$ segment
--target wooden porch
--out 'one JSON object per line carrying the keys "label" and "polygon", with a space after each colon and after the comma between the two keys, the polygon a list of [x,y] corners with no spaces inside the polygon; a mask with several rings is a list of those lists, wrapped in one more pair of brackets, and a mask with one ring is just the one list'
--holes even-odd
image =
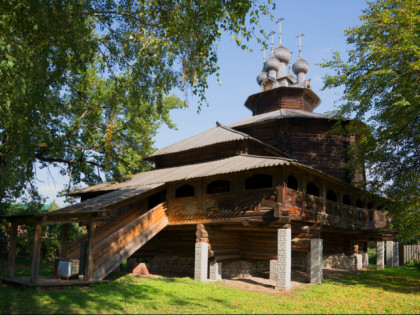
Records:
{"label": "wooden porch", "polygon": [[59,279],[52,276],[39,276],[36,283],[32,282],[30,276],[14,277],[8,277],[0,279],[5,284],[17,286],[22,288],[49,289],[54,289],[68,287],[73,286],[84,287],[89,286],[93,284],[99,284],[112,282],[109,280],[90,280],[68,279],[70,280],[63,279]]}

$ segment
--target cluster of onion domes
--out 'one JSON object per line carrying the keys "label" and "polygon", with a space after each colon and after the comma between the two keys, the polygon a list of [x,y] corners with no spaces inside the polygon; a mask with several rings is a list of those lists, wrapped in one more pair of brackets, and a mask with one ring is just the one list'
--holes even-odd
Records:
{"label": "cluster of onion domes", "polygon": [[[259,86],[264,85],[267,80],[269,79],[275,82],[279,79],[286,77],[286,67],[291,60],[292,52],[281,44],[281,30],[279,30],[280,39],[279,44],[277,48],[273,50],[273,41],[272,44],[271,53],[268,59],[264,60],[263,68],[256,78]],[[294,74],[298,77],[297,79],[298,83],[305,81],[305,75],[309,69],[309,64],[306,60],[302,58],[301,49],[301,41],[299,44],[299,57],[293,64],[292,68]],[[304,35],[299,33],[298,38]],[[291,74],[287,75],[290,79]]]}

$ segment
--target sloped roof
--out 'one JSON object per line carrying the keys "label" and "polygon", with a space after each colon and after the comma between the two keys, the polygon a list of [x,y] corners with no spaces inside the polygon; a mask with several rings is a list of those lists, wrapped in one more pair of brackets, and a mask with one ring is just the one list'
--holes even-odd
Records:
{"label": "sloped roof", "polygon": [[218,143],[228,142],[250,138],[250,136],[241,132],[228,128],[224,126],[219,123],[218,122],[216,127],[205,131],[186,139],[156,151],[147,157],[152,157],[179,152],[186,151],[192,149],[204,147]]}
{"label": "sloped roof", "polygon": [[97,212],[100,210],[105,211],[109,207],[114,206],[119,203],[126,200],[145,193],[159,187],[164,185],[162,184],[155,184],[139,187],[133,187],[122,189],[117,190],[98,197],[92,198],[82,202],[72,205],[65,207],[55,211],[49,212],[50,215],[57,214],[84,213],[93,212]]}
{"label": "sloped roof", "polygon": [[159,156],[191,150],[205,147],[210,146],[216,144],[228,142],[248,139],[259,143],[273,150],[277,151],[283,155],[288,156],[287,154],[280,152],[276,149],[264,143],[259,140],[252,137],[247,134],[233,129],[218,122],[216,122],[217,126],[214,128],[205,131],[186,139],[156,151],[148,156],[147,157],[148,159],[152,158]]}
{"label": "sloped roof", "polygon": [[102,184],[81,189],[70,193],[70,195],[79,195],[90,192],[103,191],[109,191],[134,188],[148,187],[152,185],[159,185],[171,182],[200,178],[249,170],[270,167],[286,165],[292,165],[327,177],[335,182],[339,182],[348,186],[348,185],[333,177],[325,174],[308,166],[299,163],[295,160],[281,157],[273,157],[249,155],[240,155],[212,161],[158,169],[136,174],[129,180],[125,182],[112,184],[105,186]]}
{"label": "sloped roof", "polygon": [[78,195],[89,192],[98,191],[108,191],[161,184],[175,181],[191,179],[235,172],[273,166],[295,164],[295,160],[278,157],[270,157],[247,155],[240,155],[232,157],[226,158],[207,162],[157,169],[136,174],[128,181],[121,183],[115,183],[107,185],[100,184],[71,192],[70,195]]}
{"label": "sloped roof", "polygon": [[234,128],[236,127],[255,124],[263,121],[270,120],[274,120],[286,118],[304,118],[327,119],[332,119],[332,117],[321,114],[302,110],[286,109],[277,110],[257,115],[251,117],[232,124],[228,125],[228,127]]}

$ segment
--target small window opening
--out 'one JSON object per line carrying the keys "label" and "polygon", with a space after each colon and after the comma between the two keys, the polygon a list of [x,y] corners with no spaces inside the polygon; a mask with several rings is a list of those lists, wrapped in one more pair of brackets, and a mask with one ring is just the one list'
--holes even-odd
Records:
{"label": "small window opening", "polygon": [[355,202],[357,208],[364,208],[364,206],[363,201],[360,200],[356,200],[356,204]]}
{"label": "small window opening", "polygon": [[212,182],[207,185],[207,194],[211,194],[229,192],[230,190],[230,182],[226,180],[217,180]]}
{"label": "small window opening", "polygon": [[307,191],[306,189],[307,194],[313,195],[314,196],[318,196],[319,198],[319,189],[316,185],[312,183],[308,183],[307,186]]}
{"label": "small window opening", "polygon": [[160,204],[166,201],[166,189],[149,196],[148,199],[148,205],[149,209],[151,209]]}
{"label": "small window opening", "polygon": [[335,192],[331,190],[328,190],[326,196],[327,200],[328,200],[332,201],[337,202],[337,196]]}
{"label": "small window opening", "polygon": [[287,183],[287,187],[291,189],[297,190],[298,188],[298,182],[295,176],[291,175],[289,177],[288,175]]}
{"label": "small window opening", "polygon": [[373,210],[373,204],[374,203],[370,202],[367,204],[367,208],[371,210],[372,208]]}
{"label": "small window opening", "polygon": [[344,203],[342,204],[349,205],[351,206],[352,204],[351,199],[348,195],[344,195],[343,198],[342,202]]}
{"label": "small window opening", "polygon": [[246,190],[253,189],[264,188],[268,188],[272,187],[273,179],[272,181],[272,176],[264,174],[256,174],[252,176],[251,176],[245,180],[245,188]]}
{"label": "small window opening", "polygon": [[194,196],[195,192],[194,186],[190,185],[184,185],[178,188],[177,187],[175,194],[176,198],[187,197],[189,197]]}

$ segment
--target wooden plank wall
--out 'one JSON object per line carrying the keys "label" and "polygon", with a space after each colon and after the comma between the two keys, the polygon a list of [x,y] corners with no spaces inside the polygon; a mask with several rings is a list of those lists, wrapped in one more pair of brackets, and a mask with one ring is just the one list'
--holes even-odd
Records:
{"label": "wooden plank wall", "polygon": [[420,245],[400,245],[399,248],[399,262],[400,266],[405,264],[411,260],[420,261]]}
{"label": "wooden plank wall", "polygon": [[156,255],[194,256],[195,232],[195,224],[190,226],[186,226],[181,229],[174,227],[167,227],[158,234],[141,248],[136,252],[134,253],[132,257],[152,257]]}

